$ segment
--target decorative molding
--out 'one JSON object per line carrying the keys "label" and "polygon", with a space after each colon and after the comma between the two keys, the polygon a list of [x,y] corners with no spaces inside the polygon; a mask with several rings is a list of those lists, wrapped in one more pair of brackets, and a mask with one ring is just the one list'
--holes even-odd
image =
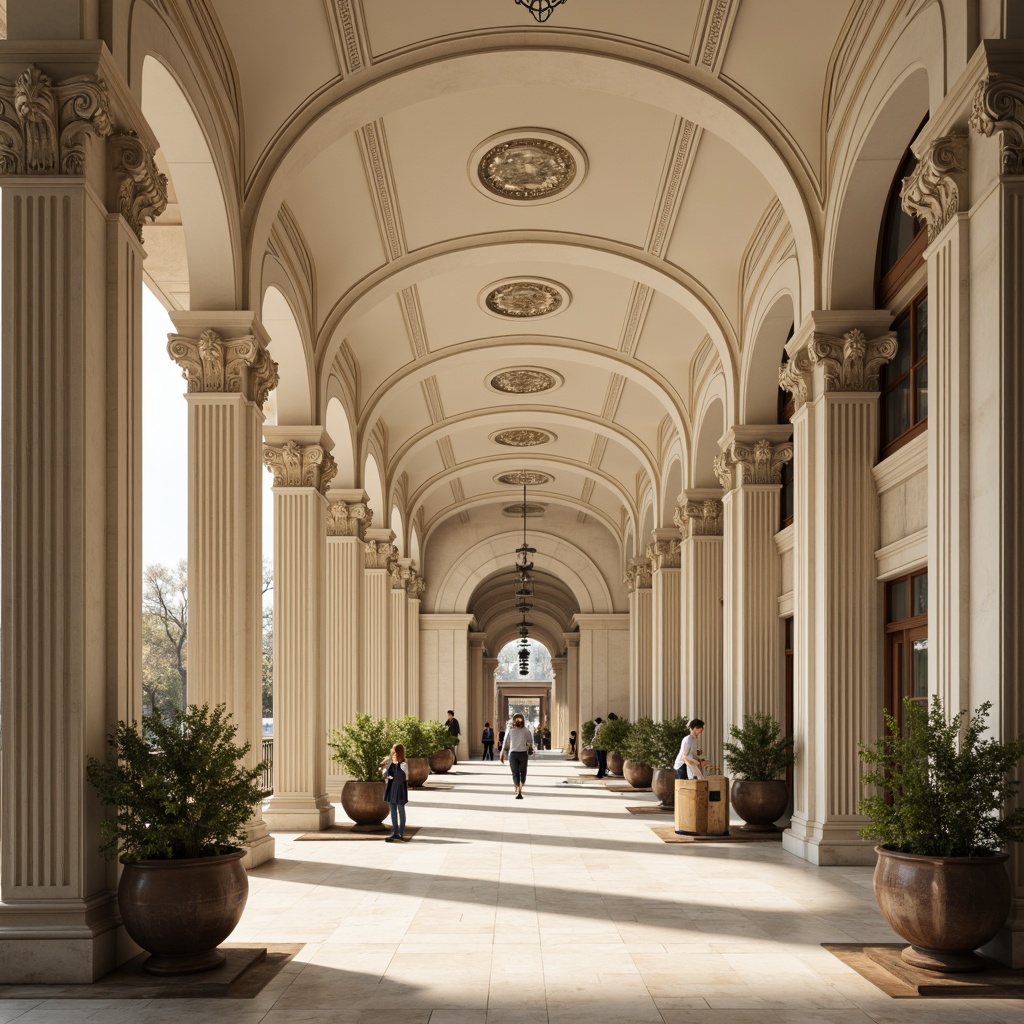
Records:
{"label": "decorative molding", "polygon": [[[724,490],[728,492],[741,484],[767,485],[781,483],[781,471],[783,464],[793,457],[793,446],[791,441],[774,443],[764,438],[752,443],[734,439],[714,458],[714,471]],[[743,472],[740,478],[737,473],[738,469]]]}
{"label": "decorative molding", "polygon": [[636,349],[641,331],[644,325],[654,291],[650,286],[635,281],[632,287],[628,308],[619,339],[618,352],[633,355]]}
{"label": "decorative molding", "polygon": [[493,478],[496,483],[520,487],[524,486],[537,486],[549,484],[554,480],[553,475],[537,471],[523,470],[499,475]]}
{"label": "decorative molding", "polygon": [[383,120],[378,120],[362,126],[356,134],[371,190],[375,211],[382,240],[389,262],[398,259],[407,251],[400,215],[395,198],[396,191]]}
{"label": "decorative molding", "polygon": [[1012,76],[995,73],[984,77],[976,87],[973,103],[973,111],[968,123],[970,129],[981,135],[990,136],[996,131],[1000,132],[1001,173],[1014,175],[1024,173],[1024,82]]}
{"label": "decorative molding", "polygon": [[12,83],[0,79],[0,175],[83,175],[85,160],[85,137],[88,133],[101,138],[111,134],[110,103],[106,82],[94,75],[75,76],[55,85],[52,79],[33,63]]}
{"label": "decorative molding", "polygon": [[504,140],[490,147],[477,161],[476,172],[480,182],[488,192],[503,199],[527,202],[554,197],[569,188],[577,175],[577,163],[570,151],[553,139],[533,138],[514,138]]}
{"label": "decorative molding", "polygon": [[664,176],[659,194],[660,198],[655,209],[645,248],[651,255],[662,257],[667,244],[671,229],[675,222],[682,196],[693,165],[701,130],[693,121],[678,119],[671,160]]}
{"label": "decorative molding", "polygon": [[406,591],[409,581],[416,575],[410,565],[404,564],[396,558],[386,567],[391,578],[391,590],[397,590]]}
{"label": "decorative molding", "polygon": [[516,278],[497,282],[485,289],[480,298],[483,308],[491,314],[502,318],[521,319],[536,319],[552,316],[568,307],[571,297],[567,288],[557,282],[536,278]]}
{"label": "decorative molding", "polygon": [[364,58],[357,25],[356,14],[354,10],[355,0],[334,0],[333,7],[336,17],[342,45],[341,53],[346,74],[351,74],[362,69],[366,62]]}
{"label": "decorative molding", "polygon": [[337,465],[322,443],[304,445],[292,440],[279,445],[264,443],[263,462],[274,475],[274,487],[312,487],[324,492],[337,473]]}
{"label": "decorative molding", "polygon": [[532,447],[554,442],[558,439],[552,432],[536,428],[512,428],[503,431],[499,431],[489,437],[491,441],[502,446],[515,447]]}
{"label": "decorative molding", "polygon": [[397,559],[397,547],[389,541],[377,540],[366,540],[365,545],[364,563],[366,569],[384,569],[390,573],[390,567]]}
{"label": "decorative molding", "polygon": [[262,340],[250,334],[227,342],[213,328],[202,332],[198,339],[181,335],[169,335],[167,350],[170,356],[182,369],[189,393],[238,393],[262,408],[269,394],[279,382],[277,363],[270,358],[267,347]]}
{"label": "decorative molding", "polygon": [[627,590],[631,595],[635,590],[651,589],[652,564],[646,559],[634,559],[629,562],[624,580]]}
{"label": "decorative molding", "polygon": [[929,241],[933,240],[947,223],[961,210],[961,202],[967,198],[967,134],[956,133],[933,140],[910,176],[904,179],[900,195],[902,208],[906,213],[923,221],[927,227]]}
{"label": "decorative molding", "polygon": [[659,540],[649,545],[645,551],[653,572],[664,569],[681,568],[681,542],[678,538],[672,540]]}
{"label": "decorative molding", "polygon": [[724,54],[724,42],[728,35],[734,13],[733,0],[706,0],[701,17],[698,21],[700,36],[694,47],[694,65],[714,75],[720,68]]}
{"label": "decorative molding", "polygon": [[372,518],[371,512],[368,505],[364,503],[350,503],[343,501],[338,501],[327,504],[327,536],[361,538],[362,531]]}
{"label": "decorative molding", "polygon": [[419,599],[426,589],[426,585],[424,577],[414,573],[406,584],[406,590],[409,598],[413,600]]}
{"label": "decorative molding", "polygon": [[673,515],[673,520],[685,539],[700,536],[723,536],[723,503],[715,498],[702,501],[686,501],[677,506]]}
{"label": "decorative molding", "polygon": [[517,367],[501,370],[491,375],[486,382],[490,389],[499,393],[515,395],[540,393],[556,389],[565,381],[561,375],[549,370],[532,367]]}
{"label": "decorative molding", "polygon": [[157,170],[153,155],[148,151],[134,131],[114,132],[108,139],[110,157],[111,189],[118,212],[123,216],[139,240],[143,241],[142,224],[148,220],[155,220],[167,207],[168,178]]}
{"label": "decorative molding", "polygon": [[417,288],[414,285],[399,291],[399,302],[414,357],[418,359],[423,359],[429,354],[430,350],[423,319]]}
{"label": "decorative molding", "polygon": [[625,377],[614,373],[610,375],[607,391],[601,413],[601,419],[614,422],[626,383]]}
{"label": "decorative molding", "polygon": [[444,421],[445,417],[442,400],[438,383],[436,376],[431,376],[421,381],[421,387],[427,407],[431,422],[436,424]]}
{"label": "decorative molding", "polygon": [[812,379],[817,368],[821,368],[823,392],[857,392],[878,391],[880,368],[893,358],[897,350],[896,334],[890,331],[869,341],[858,328],[843,334],[841,338],[814,332],[807,344],[793,353],[789,361],[781,366],[779,373],[779,386],[793,394],[797,409],[810,399],[812,388]]}

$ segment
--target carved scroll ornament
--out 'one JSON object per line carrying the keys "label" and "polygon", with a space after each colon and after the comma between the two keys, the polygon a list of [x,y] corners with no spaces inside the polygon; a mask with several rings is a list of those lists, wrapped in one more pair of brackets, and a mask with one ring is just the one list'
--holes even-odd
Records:
{"label": "carved scroll ornament", "polygon": [[366,569],[384,569],[390,573],[391,569],[397,558],[397,547],[388,541],[370,540],[365,542],[365,555],[364,564]]}
{"label": "carved scroll ornament", "polygon": [[680,505],[675,509],[673,520],[684,536],[723,536],[723,505],[720,500],[710,499],[703,501],[688,501]]}
{"label": "carved scroll ornament", "polygon": [[911,174],[904,180],[900,195],[903,211],[923,221],[927,227],[929,241],[933,240],[941,230],[961,209],[961,203],[966,197],[967,140],[964,134],[952,134],[933,141]]}
{"label": "carved scroll ornament", "polygon": [[630,594],[639,589],[650,589],[652,571],[650,562],[645,559],[637,559],[630,562],[624,578],[624,582]]}
{"label": "carved scroll ornament", "polygon": [[226,342],[216,331],[210,329],[203,332],[198,339],[180,335],[169,335],[168,354],[182,369],[189,393],[238,393],[262,407],[271,391],[277,386],[279,380],[277,363],[269,357],[267,348],[259,338],[249,335]]}
{"label": "carved scroll ornament", "polygon": [[359,537],[363,527],[371,521],[371,515],[369,507],[364,503],[347,503],[343,501],[329,503],[327,510],[327,535],[342,537]]}
{"label": "carved scroll ornament", "polygon": [[304,445],[294,441],[288,441],[280,445],[264,444],[264,463],[274,475],[274,487],[312,487],[324,492],[337,472],[337,466],[333,458],[321,444]]}
{"label": "carved scroll ornament", "polygon": [[116,196],[117,209],[142,242],[143,238],[142,227],[145,220],[155,220],[167,207],[167,177],[158,171],[153,156],[142,143],[135,132],[115,132],[108,141],[111,158],[111,170]]}
{"label": "carved scroll ornament", "polygon": [[981,135],[990,136],[996,131],[1000,132],[1001,173],[1014,175],[1024,173],[1024,82],[1016,78],[1000,74],[992,74],[981,80],[976,88],[973,104],[973,111],[968,123],[970,129]]}
{"label": "carved scroll ornament", "polygon": [[35,65],[31,65],[12,83],[0,80],[0,175],[82,175],[84,171],[86,133],[105,138],[112,131],[106,83],[96,75],[75,76],[57,85]]}
{"label": "carved scroll ornament", "polygon": [[410,599],[419,599],[426,589],[426,585],[424,577],[414,574],[408,581],[406,587],[407,593]]}
{"label": "carved scroll ornament", "polygon": [[773,443],[765,438],[753,443],[733,441],[714,459],[714,471],[725,491],[730,491],[740,482],[737,478],[737,468],[743,472],[742,482],[749,484],[780,484],[782,465],[792,458],[793,447],[791,442]]}
{"label": "carved scroll ornament", "polygon": [[681,544],[679,540],[659,540],[648,546],[646,550],[646,555],[654,572],[662,569],[677,568],[681,567]]}

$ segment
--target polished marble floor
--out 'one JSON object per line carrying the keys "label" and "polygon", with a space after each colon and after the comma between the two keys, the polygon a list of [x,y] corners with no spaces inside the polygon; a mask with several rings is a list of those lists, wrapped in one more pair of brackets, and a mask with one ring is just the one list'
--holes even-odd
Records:
{"label": "polished marble floor", "polygon": [[530,766],[525,800],[515,801],[507,765],[462,762],[445,780],[453,789],[413,792],[408,819],[423,830],[406,845],[377,842],[295,842],[295,836],[277,835],[277,860],[252,872],[249,905],[232,942],[303,942],[303,951],[253,1000],[0,1001],[0,1022],[115,1022],[213,1024],[380,1024],[743,1024],[965,1024],[1024,1020],[1024,1000],[897,1000],[887,997],[820,947],[821,942],[894,941],[875,909],[869,868],[816,868],[783,852],[779,844],[666,845],[649,828],[670,819],[629,814],[624,808],[653,797],[612,793],[595,783],[577,784],[578,766],[550,756]]}

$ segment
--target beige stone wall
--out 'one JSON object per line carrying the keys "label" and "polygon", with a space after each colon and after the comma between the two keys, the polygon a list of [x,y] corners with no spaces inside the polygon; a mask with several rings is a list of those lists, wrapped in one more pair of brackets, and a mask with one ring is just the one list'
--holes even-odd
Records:
{"label": "beige stone wall", "polygon": [[[926,529],[928,524],[928,492],[927,434],[923,433],[874,468],[874,475],[879,495],[880,512],[879,516],[880,550],[884,550]],[[885,575],[894,575],[891,565]],[[907,567],[913,567],[912,558]]]}

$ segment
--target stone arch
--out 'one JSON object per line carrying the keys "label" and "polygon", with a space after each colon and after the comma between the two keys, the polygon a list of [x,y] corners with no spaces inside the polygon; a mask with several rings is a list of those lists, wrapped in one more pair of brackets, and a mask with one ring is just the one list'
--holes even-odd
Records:
{"label": "stone arch", "polygon": [[677,501],[683,489],[683,478],[682,457],[678,456],[673,458],[665,474],[663,487],[660,520],[660,526],[665,527],[673,525],[673,517]]}
{"label": "stone arch", "polygon": [[264,293],[261,320],[271,339],[269,351],[278,365],[280,381],[274,393],[278,425],[306,425],[316,422],[313,406],[312,381],[308,346],[305,342],[291,302],[283,290],[276,284],[269,286]]}
{"label": "stone arch", "polygon": [[774,424],[777,418],[778,388],[778,376],[785,343],[795,322],[795,305],[792,291],[782,282],[773,278],[772,286],[763,296],[763,304],[754,314],[752,330],[753,340],[747,347],[740,392],[741,422],[747,424]]}
{"label": "stone arch", "polygon": [[410,534],[409,551],[409,555],[414,565],[418,567],[422,565],[422,557],[419,531],[417,527],[413,526]]}
{"label": "stone arch", "polygon": [[719,483],[714,473],[714,461],[720,450],[719,443],[726,430],[726,423],[724,405],[720,395],[711,391],[705,396],[706,400],[702,405],[697,423],[696,442],[694,446],[694,456],[691,471],[692,486],[696,488],[718,487]]}
{"label": "stone arch", "polygon": [[354,487],[356,482],[354,441],[347,414],[340,400],[335,396],[328,400],[325,418],[325,425],[327,432],[333,443],[332,455],[338,467],[338,471],[334,486],[345,488]]}
{"label": "stone arch", "polygon": [[377,461],[372,454],[367,454],[364,464],[363,475],[363,487],[368,495],[368,501],[372,515],[370,526],[374,528],[383,528],[386,514],[383,483]]}
{"label": "stone arch", "polygon": [[389,525],[395,536],[393,542],[397,549],[400,557],[406,557],[407,553],[406,549],[404,520],[401,512],[397,505],[392,505],[390,521]]}
{"label": "stone arch", "polygon": [[655,527],[655,499],[653,488],[648,488],[642,503],[640,518],[641,527],[637,536],[637,540],[633,558],[645,558],[647,546],[651,543],[653,531]]}

